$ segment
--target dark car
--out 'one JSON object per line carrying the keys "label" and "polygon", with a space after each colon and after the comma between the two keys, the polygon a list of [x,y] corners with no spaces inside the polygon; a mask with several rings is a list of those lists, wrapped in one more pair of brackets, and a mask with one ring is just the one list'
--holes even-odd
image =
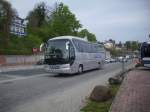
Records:
{"label": "dark car", "polygon": [[39,65],[43,65],[44,63],[44,59],[41,59],[35,64]]}

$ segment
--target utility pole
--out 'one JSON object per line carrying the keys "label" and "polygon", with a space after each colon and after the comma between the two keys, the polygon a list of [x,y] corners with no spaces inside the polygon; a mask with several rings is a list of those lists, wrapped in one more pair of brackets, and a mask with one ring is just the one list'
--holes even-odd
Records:
{"label": "utility pole", "polygon": [[125,71],[125,49],[123,45],[122,50],[122,58],[123,56],[122,61],[122,73],[126,72]]}

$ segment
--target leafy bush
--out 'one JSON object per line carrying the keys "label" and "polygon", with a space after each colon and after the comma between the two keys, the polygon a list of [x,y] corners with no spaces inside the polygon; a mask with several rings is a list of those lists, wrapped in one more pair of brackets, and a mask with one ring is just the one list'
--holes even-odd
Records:
{"label": "leafy bush", "polygon": [[10,40],[9,45],[7,48],[2,46],[0,46],[0,54],[15,55],[13,54],[18,55],[25,55],[32,54],[32,48],[35,47],[39,48],[39,47],[42,42],[39,38],[40,37],[36,37],[32,35],[30,35],[26,37],[17,37],[13,35]]}

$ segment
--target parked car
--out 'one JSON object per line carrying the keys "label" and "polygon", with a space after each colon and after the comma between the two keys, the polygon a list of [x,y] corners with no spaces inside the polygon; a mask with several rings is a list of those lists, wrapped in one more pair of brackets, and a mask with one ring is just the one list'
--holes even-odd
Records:
{"label": "parked car", "polygon": [[105,58],[105,63],[111,63],[116,62],[116,59],[112,58],[107,58],[106,60]]}
{"label": "parked car", "polygon": [[118,56],[118,61],[121,62],[122,62],[123,58],[121,55],[119,58]]}
{"label": "parked car", "polygon": [[124,58],[123,61],[126,62],[129,60],[126,58]]}
{"label": "parked car", "polygon": [[125,56],[126,59],[130,59],[130,56],[128,55]]}
{"label": "parked car", "polygon": [[105,63],[110,63],[112,61],[108,58],[106,58],[105,61]]}
{"label": "parked car", "polygon": [[118,56],[118,61],[121,62],[127,62],[128,60],[128,58],[120,56],[119,58]]}
{"label": "parked car", "polygon": [[105,63],[110,63],[110,59],[105,59]]}
{"label": "parked car", "polygon": [[111,63],[116,62],[116,59],[112,58],[110,58],[110,61]]}
{"label": "parked car", "polygon": [[44,59],[40,59],[39,62],[38,60],[36,64],[39,65],[43,65],[44,63]]}

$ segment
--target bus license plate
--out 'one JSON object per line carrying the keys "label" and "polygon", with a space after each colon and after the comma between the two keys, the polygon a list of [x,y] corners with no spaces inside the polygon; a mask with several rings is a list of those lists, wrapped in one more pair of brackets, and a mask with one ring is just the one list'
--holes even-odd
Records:
{"label": "bus license plate", "polygon": [[54,66],[50,66],[50,69],[57,69],[61,68],[57,65],[52,65]]}

